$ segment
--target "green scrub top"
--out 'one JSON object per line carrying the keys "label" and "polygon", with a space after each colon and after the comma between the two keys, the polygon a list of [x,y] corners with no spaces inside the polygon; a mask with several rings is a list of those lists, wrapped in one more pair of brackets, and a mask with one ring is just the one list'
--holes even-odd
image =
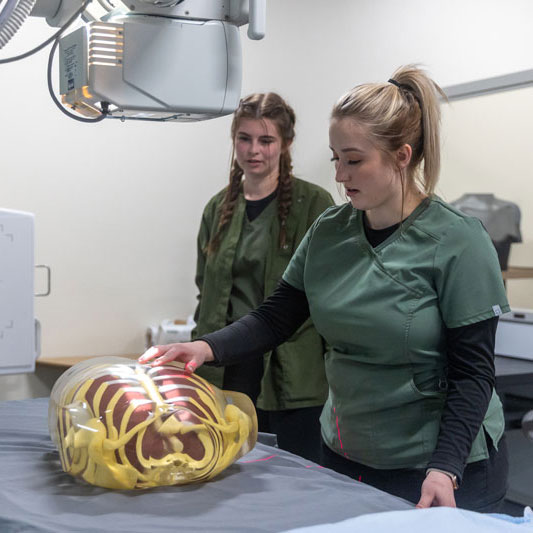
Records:
{"label": "green scrub top", "polygon": [[[445,330],[478,322],[500,314],[509,310],[496,253],[488,235],[478,220],[464,215],[435,196],[424,200],[390,237],[374,249],[366,240],[361,213],[349,204],[330,208],[311,226],[283,275],[284,281],[306,292],[314,325],[331,348],[326,356],[326,373],[329,385],[329,396],[321,416],[322,432],[327,445],[341,455],[375,468],[422,468],[427,464],[436,445],[445,397],[447,367]],[[505,428],[500,399],[494,392],[483,425],[496,446]],[[487,445],[482,427],[473,444],[468,463],[488,457]]]}
{"label": "green scrub top", "polygon": [[[195,280],[198,288],[198,304],[195,314],[196,327],[193,333],[193,339],[226,326],[228,319],[228,308],[234,285],[234,263],[238,261],[237,250],[246,216],[246,202],[241,188],[236,201],[232,217],[222,236],[219,248],[212,255],[205,252],[207,244],[217,230],[221,211],[227,189],[222,190],[212,198],[205,207],[198,235],[198,251],[197,268]],[[328,389],[325,376],[324,359],[324,343],[311,321],[307,320],[290,339],[264,357],[264,373],[257,405],[262,409],[272,411],[304,408],[324,405]],[[261,285],[264,291],[261,301],[273,292],[297,247],[310,227],[320,214],[334,203],[328,192],[316,185],[293,177],[292,203],[286,221],[286,244],[280,248],[279,243],[280,223],[277,214],[269,219],[270,223],[265,225],[267,239],[257,244],[266,248],[265,263]],[[199,374],[218,387],[222,387],[223,369],[205,365],[198,370]],[[277,209],[277,198],[268,208]]]}
{"label": "green scrub top", "polygon": [[229,299],[227,323],[231,323],[241,318],[249,312],[257,307],[263,302],[265,291],[264,287],[266,260],[269,244],[272,219],[277,216],[278,204],[277,199],[273,199],[253,221],[249,221],[248,216],[244,215],[240,237],[236,247],[232,270],[232,278],[233,282]]}

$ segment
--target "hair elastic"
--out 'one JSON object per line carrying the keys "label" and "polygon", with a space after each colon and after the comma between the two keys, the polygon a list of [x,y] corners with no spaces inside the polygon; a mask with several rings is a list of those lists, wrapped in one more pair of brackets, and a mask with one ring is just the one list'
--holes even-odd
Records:
{"label": "hair elastic", "polygon": [[388,82],[394,85],[400,89],[404,88],[402,84],[397,81],[393,79],[388,79]]}
{"label": "hair elastic", "polygon": [[421,108],[421,102],[419,97],[411,86],[406,84],[400,83],[397,81],[393,79],[389,79],[388,82],[394,85],[407,93],[411,94],[418,103]]}

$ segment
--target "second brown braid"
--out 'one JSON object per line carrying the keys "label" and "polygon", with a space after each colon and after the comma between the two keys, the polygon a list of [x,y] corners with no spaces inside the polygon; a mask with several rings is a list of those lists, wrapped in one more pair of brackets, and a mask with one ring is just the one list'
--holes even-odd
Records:
{"label": "second brown braid", "polygon": [[290,153],[287,149],[281,156],[280,161],[280,172],[278,188],[278,215],[280,223],[279,246],[281,249],[286,245],[287,229],[286,227],[288,215],[292,204],[292,187],[293,183],[292,168],[292,163]]}
{"label": "second brown braid", "polygon": [[226,226],[229,222],[231,220],[240,189],[243,174],[242,170],[234,159],[232,162],[232,169],[230,175],[230,181],[221,207],[221,211],[219,220],[215,234],[208,244],[206,251],[209,254],[214,252],[219,246],[222,234]]}

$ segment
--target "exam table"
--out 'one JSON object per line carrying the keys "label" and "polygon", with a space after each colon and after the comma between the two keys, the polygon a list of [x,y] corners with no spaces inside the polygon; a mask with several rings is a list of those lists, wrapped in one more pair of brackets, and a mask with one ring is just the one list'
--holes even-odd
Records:
{"label": "exam table", "polygon": [[412,509],[412,504],[274,447],[259,442],[253,450],[213,480],[207,483],[145,490],[113,491],[89,485],[63,472],[59,462],[59,455],[48,434],[48,398],[0,402],[0,532],[5,533],[23,532],[70,533],[100,532],[137,533],[180,531],[193,532],[276,532],[320,524],[333,523],[365,514]]}

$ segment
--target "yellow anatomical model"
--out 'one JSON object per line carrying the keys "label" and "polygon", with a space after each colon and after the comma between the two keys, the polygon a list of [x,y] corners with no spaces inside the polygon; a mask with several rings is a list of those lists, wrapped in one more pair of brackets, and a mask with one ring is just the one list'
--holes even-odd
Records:
{"label": "yellow anatomical model", "polygon": [[61,376],[52,390],[49,412],[49,426],[51,435],[59,450],[62,466],[65,471],[92,484],[113,489],[129,489],[181,484],[209,480],[253,448],[257,437],[257,419],[252,402],[243,394],[219,390],[200,377],[185,371],[180,363],[171,363],[158,367],[151,367],[126,358],[107,357],[89,360],[74,366]]}

